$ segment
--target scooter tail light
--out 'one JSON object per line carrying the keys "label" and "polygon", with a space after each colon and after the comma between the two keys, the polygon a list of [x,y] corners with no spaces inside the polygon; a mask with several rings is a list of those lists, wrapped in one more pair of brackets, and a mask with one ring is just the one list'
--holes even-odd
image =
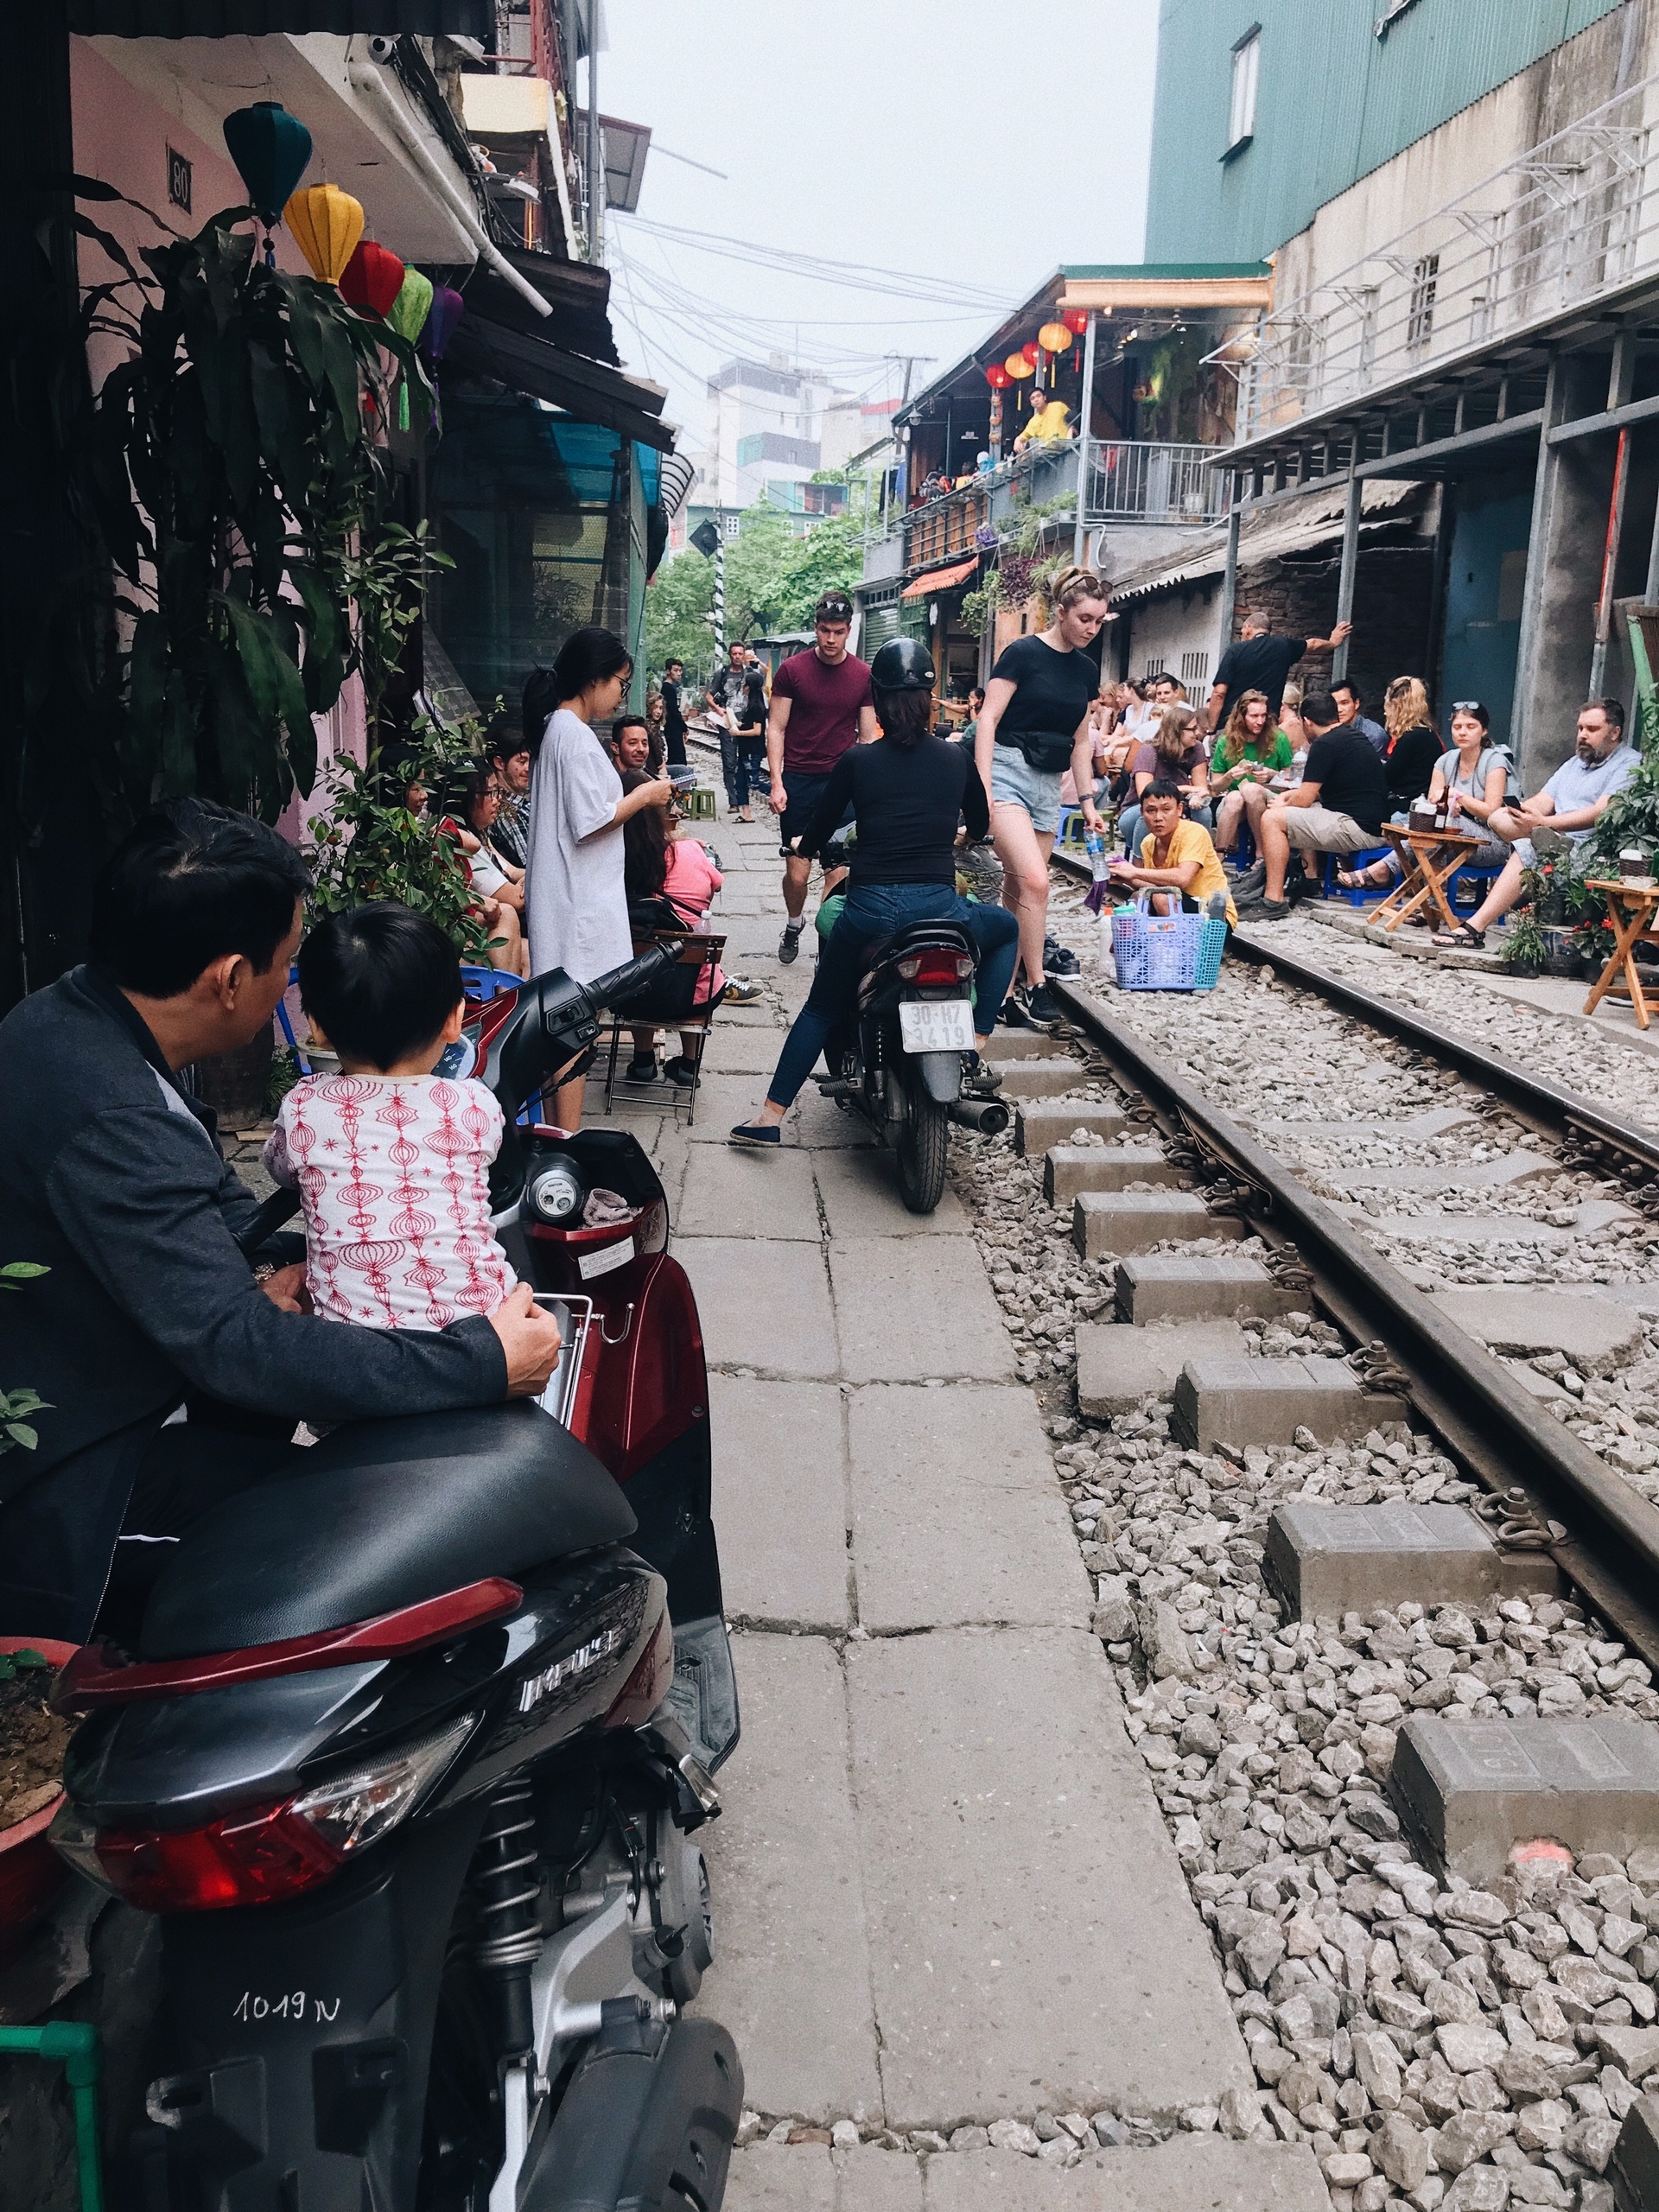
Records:
{"label": "scooter tail light", "polygon": [[52,1840],[64,1857],[137,1908],[158,1913],[193,1912],[280,1902],[327,1883],[351,1854],[387,1834],[410,1814],[445,1770],[477,1719],[469,1713],[393,1758],[274,1803],[238,1809],[200,1827],[183,1830],[94,1828],[68,1806],[53,1826]]}
{"label": "scooter tail light", "polygon": [[941,948],[906,956],[897,963],[897,972],[905,981],[931,988],[950,987],[968,979],[974,972],[975,963],[969,956]]}
{"label": "scooter tail light", "polygon": [[666,1611],[660,1618],[656,1630],[605,1716],[605,1727],[641,1726],[651,1719],[660,1706],[672,1681],[674,1653],[672,1629]]}

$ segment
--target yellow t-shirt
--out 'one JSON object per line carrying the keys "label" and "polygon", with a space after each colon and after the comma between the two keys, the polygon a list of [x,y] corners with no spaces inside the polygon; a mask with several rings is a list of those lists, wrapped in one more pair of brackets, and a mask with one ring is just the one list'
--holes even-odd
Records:
{"label": "yellow t-shirt", "polygon": [[[1226,919],[1236,927],[1237,915],[1221,862],[1207,830],[1185,817],[1179,822],[1172,836],[1164,867],[1178,868],[1195,861],[1199,864],[1199,873],[1186,893],[1198,900],[1200,906],[1217,890],[1227,897]],[[1160,864],[1154,858],[1154,838],[1149,834],[1141,842],[1141,863],[1147,868]]]}

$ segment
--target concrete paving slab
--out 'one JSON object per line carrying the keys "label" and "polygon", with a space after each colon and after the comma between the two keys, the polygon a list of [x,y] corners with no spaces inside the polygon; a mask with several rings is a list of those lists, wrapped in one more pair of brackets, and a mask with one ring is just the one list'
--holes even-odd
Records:
{"label": "concrete paving slab", "polygon": [[1235,1320],[1211,1320],[1148,1326],[1079,1324],[1076,1331],[1077,1402],[1079,1412],[1090,1419],[1106,1419],[1117,1413],[1134,1411],[1147,1395],[1166,1397],[1189,1358],[1205,1354],[1243,1359],[1249,1356],[1243,1332]]}
{"label": "concrete paving slab", "polygon": [[1122,1729],[1121,1700],[1096,1642],[1080,1630],[951,1630],[848,1646],[854,1785],[864,1848],[872,1964],[888,2125],[903,2127],[1066,2110],[1167,2111],[1249,2084],[1250,2072],[1204,1927],[1187,1892],[1145,1770]]}
{"label": "concrete paving slab", "polygon": [[[766,1095],[766,1075],[716,1075],[705,1078],[699,1090],[692,1141],[702,1143],[727,1144],[732,1126],[752,1120]],[[780,1150],[872,1145],[875,1141],[864,1123],[820,1096],[814,1084],[807,1084],[785,1122]]]}
{"label": "concrete paving slab", "polygon": [[1582,1402],[1552,1380],[1531,1367],[1526,1361],[1505,1357],[1503,1363],[1522,1389],[1529,1395],[1546,1403],[1556,1402],[1576,1408]]}
{"label": "concrete paving slab", "polygon": [[1012,1100],[1060,1096],[1080,1086],[1099,1079],[1086,1075],[1081,1063],[1068,1057],[1035,1058],[1007,1062],[1002,1066],[1002,1095]]}
{"label": "concrete paving slab", "polygon": [[1553,1249],[1574,1242],[1577,1231],[1516,1216],[1502,1217],[1440,1215],[1428,1217],[1368,1216],[1363,1208],[1351,1202],[1336,1201],[1334,1210],[1350,1217],[1368,1220],[1375,1230],[1416,1248],[1431,1247],[1439,1243],[1480,1248],[1507,1243]]}
{"label": "concrete paving slab", "polygon": [[721,1781],[726,1811],[700,1838],[710,1864],[714,1902],[716,1961],[703,1981],[696,2010],[721,2021],[734,2036],[746,2069],[746,2102],[756,2109],[826,2121],[837,2117],[879,2120],[880,2107],[859,1825],[849,1786],[847,1707],[842,1668],[834,1647],[817,1637],[740,1634],[733,1643],[743,1717],[743,1740]]}
{"label": "concrete paving slab", "polygon": [[769,1077],[773,1071],[786,1033],[786,1027],[771,1022],[747,1026],[710,1039],[709,1063],[722,1076],[740,1074]]}
{"label": "concrete paving slab", "polygon": [[1298,1618],[1339,1619],[1344,1613],[1406,1603],[1477,1605],[1489,1595],[1556,1591],[1560,1578],[1553,1560],[1542,1554],[1500,1553],[1481,1523],[1461,1506],[1390,1501],[1362,1506],[1281,1503],[1269,1515],[1264,1541],[1263,1575]]}
{"label": "concrete paving slab", "polygon": [[1623,1306],[1644,1315],[1659,1317],[1659,1283],[1621,1282],[1598,1285],[1595,1294],[1598,1298]]}
{"label": "concrete paving slab", "polygon": [[1013,1350],[971,1237],[947,1233],[931,1237],[856,1236],[838,1238],[830,1249],[842,1376],[851,1382],[961,1378],[1013,1381]]}
{"label": "concrete paving slab", "polygon": [[751,1380],[715,1374],[709,1377],[714,1519],[720,1532],[726,1617],[760,1625],[798,1627],[839,1631],[850,1624],[847,1478],[842,1393],[835,1383]]}
{"label": "concrete paving slab", "polygon": [[1065,1105],[1035,1102],[1020,1104],[1015,1116],[1014,1148],[1022,1156],[1041,1155],[1055,1145],[1065,1143],[1080,1128],[1114,1141],[1136,1127],[1122,1110],[1109,1106],[1080,1103]]}
{"label": "concrete paving slab", "polygon": [[1175,1188],[1192,1184],[1191,1172],[1169,1160],[1161,1150],[1145,1146],[1083,1146],[1060,1145],[1051,1147],[1045,1156],[1044,1192],[1050,1203],[1062,1203],[1085,1192],[1122,1192],[1134,1184],[1148,1184],[1157,1187]]}
{"label": "concrete paving slab", "polygon": [[791,1147],[769,1154],[728,1146],[691,1145],[681,1195],[678,1218],[682,1232],[689,1236],[737,1236],[818,1243],[821,1234],[810,1154]]}
{"label": "concrete paving slab", "polygon": [[1179,2133],[1156,2148],[1100,2152],[1065,2170],[1011,2152],[982,2151],[931,2158],[927,2164],[925,2212],[1329,2212],[1330,2197],[1310,2145],[1236,2143],[1216,2134]]}
{"label": "concrete paving slab", "polygon": [[774,2145],[762,2141],[732,2154],[722,2212],[839,2212],[836,2174],[828,2145]]}
{"label": "concrete paving slab", "polygon": [[1088,1259],[1135,1255],[1165,1240],[1212,1238],[1237,1242],[1248,1233],[1246,1223],[1234,1216],[1213,1214],[1197,1193],[1170,1191],[1147,1193],[1125,1192],[1082,1193],[1074,1200],[1072,1240],[1082,1256]]}
{"label": "concrete paving slab", "polygon": [[1146,1255],[1121,1261],[1115,1272],[1116,1299],[1120,1317],[1138,1326],[1163,1320],[1272,1319],[1306,1308],[1306,1292],[1295,1293],[1281,1288],[1261,1262],[1247,1258],[1185,1257],[1177,1255]]}
{"label": "concrete paving slab", "polygon": [[1495,1192],[1560,1172],[1559,1160],[1519,1150],[1501,1160],[1462,1167],[1435,1162],[1318,1170],[1319,1178],[1334,1190],[1416,1193],[1452,1190],[1470,1192]]}
{"label": "concrete paving slab", "polygon": [[832,1241],[855,1235],[900,1236],[969,1231],[969,1217],[956,1193],[947,1188],[933,1214],[920,1217],[906,1211],[900,1195],[895,1155],[884,1148],[849,1148],[810,1154],[823,1215]]}
{"label": "concrete paving slab", "polygon": [[1641,1351],[1645,1340],[1639,1313],[1594,1293],[1577,1294],[1567,1287],[1536,1290],[1497,1286],[1438,1291],[1433,1300],[1454,1322],[1501,1355],[1525,1358],[1559,1351],[1580,1374],[1610,1374]]}
{"label": "concrete paving slab", "polygon": [[1515,1842],[1544,1837],[1560,1842],[1576,1853],[1608,1853],[1623,1860],[1659,1831],[1659,1730],[1648,1722],[1603,1713],[1572,1719],[1446,1721],[1435,1713],[1413,1713],[1397,1736],[1389,1787],[1404,1819],[1439,1866],[1478,1885],[1501,1877]]}
{"label": "concrete paving slab", "polygon": [[1306,1427],[1321,1443],[1358,1439],[1382,1422],[1406,1418],[1409,1408],[1402,1397],[1363,1390],[1356,1374],[1344,1361],[1311,1354],[1282,1359],[1230,1359],[1205,1355],[1190,1360],[1173,1386],[1173,1421],[1200,1450],[1224,1442],[1238,1446],[1293,1443],[1297,1427]]}
{"label": "concrete paving slab", "polygon": [[1303,1121],[1269,1116],[1251,1121],[1249,1125],[1260,1133],[1294,1141],[1300,1137],[1349,1142],[1357,1137],[1378,1137],[1406,1141],[1424,1141],[1475,1121],[1476,1117],[1463,1109],[1450,1108],[1427,1110],[1402,1120]]}
{"label": "concrete paving slab", "polygon": [[1027,1389],[960,1383],[933,1389],[880,1383],[852,1393],[849,1425],[855,1568],[861,1623],[874,1634],[984,1622],[1087,1627],[1091,1595],[1034,1402]]}
{"label": "concrete paving slab", "polygon": [[832,1378],[840,1370],[834,1315],[822,1252],[817,1245],[782,1241],[689,1236],[676,1240],[675,1253],[690,1274],[697,1300],[707,1355],[711,1366],[753,1368],[766,1376]]}

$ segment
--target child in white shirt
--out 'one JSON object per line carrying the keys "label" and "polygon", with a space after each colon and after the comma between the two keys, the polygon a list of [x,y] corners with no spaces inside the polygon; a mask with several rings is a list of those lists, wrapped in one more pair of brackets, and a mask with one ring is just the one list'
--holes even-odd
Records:
{"label": "child in white shirt", "polygon": [[440,1329],[468,1314],[489,1315],[514,1288],[515,1276],[491,1228],[488,1173],[505,1130],[503,1110],[482,1084],[433,1073],[444,1048],[461,1038],[464,1001],[455,946],[432,921],[395,902],[375,902],[319,924],[298,954],[300,994],[315,1033],[339,1054],[340,1072],[305,1077],[285,1096],[264,1160],[275,1181],[300,1193],[308,1237],[308,1290],[316,1313],[370,1326]]}

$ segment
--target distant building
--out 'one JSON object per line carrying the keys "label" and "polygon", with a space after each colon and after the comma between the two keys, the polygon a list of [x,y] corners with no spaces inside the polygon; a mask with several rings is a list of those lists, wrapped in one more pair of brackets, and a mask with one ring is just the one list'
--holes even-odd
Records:
{"label": "distant building", "polygon": [[782,353],[773,353],[766,365],[740,359],[725,363],[709,379],[703,476],[696,495],[703,502],[741,508],[752,505],[771,486],[805,482],[823,466],[823,422],[826,408],[849,404],[825,376],[795,367]]}

